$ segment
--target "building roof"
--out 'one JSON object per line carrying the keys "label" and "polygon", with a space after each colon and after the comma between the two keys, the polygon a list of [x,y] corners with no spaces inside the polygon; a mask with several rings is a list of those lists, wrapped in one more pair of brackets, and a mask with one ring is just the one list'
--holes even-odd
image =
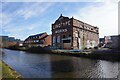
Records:
{"label": "building roof", "polygon": [[30,35],[29,37],[39,36],[43,36],[41,35],[46,34],[46,32],[42,33],[34,35]]}
{"label": "building roof", "polygon": [[62,17],[62,13],[59,18],[54,22],[54,24],[59,22],[63,19],[65,19],[69,20],[71,18],[63,16]]}
{"label": "building roof", "polygon": [[6,36],[0,35],[0,37],[9,37],[7,36]]}
{"label": "building roof", "polygon": [[91,27],[99,29],[97,26],[94,26],[87,23],[79,20],[72,17],[73,18],[66,17],[61,14],[59,18],[56,20],[54,24],[59,22],[63,19],[70,20],[68,19],[73,19],[82,23]]}
{"label": "building roof", "polygon": [[107,36],[103,36],[106,37],[120,37],[120,35],[109,35]]}
{"label": "building roof", "polygon": [[99,41],[104,41],[106,39],[102,38],[99,38]]}
{"label": "building roof", "polygon": [[38,36],[42,36],[44,34],[48,34],[45,32],[42,33],[34,35],[30,35],[29,37],[24,40],[26,40],[32,37]]}

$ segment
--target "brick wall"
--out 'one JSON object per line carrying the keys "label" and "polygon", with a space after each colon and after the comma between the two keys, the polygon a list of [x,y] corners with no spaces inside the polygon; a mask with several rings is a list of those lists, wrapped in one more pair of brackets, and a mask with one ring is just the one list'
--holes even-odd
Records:
{"label": "brick wall", "polygon": [[[93,44],[94,41],[94,45],[93,47],[98,45],[99,41],[99,31],[98,33],[99,29],[98,28],[83,22],[73,18],[63,17],[65,16],[61,16],[54,22],[56,23],[52,24],[52,45],[56,47],[63,48],[64,48],[64,45],[63,40],[66,40],[64,39],[63,38],[64,35],[66,39],[70,36],[68,35],[71,35],[71,49],[81,49],[87,47],[88,43],[86,42],[89,42]],[[60,43],[57,43],[57,37],[60,36]],[[53,43],[53,38],[55,38],[54,41],[55,39],[55,43]],[[65,23],[66,23],[66,25],[62,25]],[[63,31],[66,29],[66,32]]]}

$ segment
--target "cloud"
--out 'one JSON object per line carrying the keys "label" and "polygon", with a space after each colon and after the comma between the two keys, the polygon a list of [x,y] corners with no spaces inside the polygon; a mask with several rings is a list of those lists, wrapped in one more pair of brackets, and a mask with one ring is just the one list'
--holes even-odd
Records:
{"label": "cloud", "polygon": [[[52,9],[54,12],[54,7],[57,7],[52,5],[56,4],[58,3],[36,2],[27,2],[29,3],[24,3],[18,8],[13,12],[9,12],[9,13],[6,12],[0,13],[0,15],[3,14],[0,17],[2,20],[0,19],[0,24],[4,24],[3,25],[3,30],[9,33],[9,35],[11,35],[21,39],[25,39],[28,35],[39,33],[45,30],[49,30],[48,33],[50,31],[51,28],[48,23],[51,22],[50,25],[54,21],[47,21],[46,17],[45,13],[46,14],[49,9]],[[71,14],[70,15],[70,16],[74,16],[75,18],[83,21],[88,23],[92,25],[98,26],[100,29],[100,36],[109,35],[116,34],[118,31],[117,22],[118,24],[117,17],[118,17],[117,10],[117,3],[113,1],[107,2],[107,1],[99,3],[95,2],[93,5],[87,6],[81,9],[81,8],[82,7],[78,8],[78,13],[77,11]],[[32,17],[37,17],[33,19],[36,19],[35,21],[29,18],[34,18]],[[41,14],[42,15],[42,19],[37,19],[38,17],[40,18]],[[48,28],[49,26],[50,29],[45,29],[46,28]],[[100,0],[94,0],[97,1],[102,1]],[[55,14],[57,13],[53,13],[52,16]],[[7,11],[7,10],[8,9],[4,10]],[[44,28],[42,27],[45,26]],[[103,1],[105,0],[101,0]],[[9,2],[8,4],[10,4]],[[10,8],[12,8],[11,6]],[[49,15],[51,15],[50,13]],[[30,24],[29,22],[30,20]],[[67,11],[67,8],[66,9]],[[3,23],[2,22],[3,20]]]}
{"label": "cloud", "polygon": [[[4,27],[5,26],[12,24],[11,23],[16,21],[17,20],[19,19],[17,18],[21,16],[24,20],[28,20],[29,18],[38,16],[42,14],[43,12],[47,11],[48,8],[54,4],[55,3],[46,3],[38,2],[40,3],[27,2],[29,3],[25,3],[21,4],[22,6],[13,12],[8,12],[10,13],[5,12],[1,12],[0,15],[0,26]],[[5,3],[5,5],[3,5],[3,7],[8,4],[11,4],[9,3]],[[7,11],[7,10],[8,9],[4,10]],[[7,7],[9,7],[8,5]],[[12,6],[11,7],[12,9]]]}
{"label": "cloud", "polygon": [[44,21],[39,22],[39,21],[36,22],[27,24],[23,24],[19,25],[19,24],[12,23],[4,27],[3,28],[4,32],[8,32],[9,33],[8,36],[13,36],[17,38],[19,38],[23,40],[29,36],[29,35],[41,33],[43,30],[46,30],[46,27],[43,28],[43,24],[45,24]]}
{"label": "cloud", "polygon": [[2,26],[2,27],[8,24],[12,21],[12,18],[10,18],[10,15],[2,12],[1,14],[0,12],[0,26]]}
{"label": "cloud", "polygon": [[[43,2],[38,3],[32,2],[33,3],[29,2],[31,3],[27,2],[29,3],[22,3],[22,4],[20,3],[22,6],[16,9],[14,12],[10,12],[10,11],[6,9],[6,10],[3,11],[5,12],[0,13],[0,25],[2,26],[2,30],[5,32],[9,33],[8,36],[13,36],[17,38],[24,39],[28,36],[25,35],[29,35],[33,33],[38,33],[36,32],[40,33],[39,30],[40,32],[39,28],[43,28],[41,27],[40,26],[46,23],[43,22],[45,22],[45,18],[44,18],[40,21],[36,20],[38,21],[33,21],[35,20],[31,21],[33,20],[28,18],[37,17],[39,16],[48,10],[50,6],[51,6],[55,3],[41,3]],[[10,3],[8,3],[8,5],[7,4],[3,6],[7,6],[8,7],[9,4],[10,6]],[[13,9],[12,5],[10,8]]]}
{"label": "cloud", "polygon": [[35,30],[37,29],[34,29],[39,27],[40,29],[40,25],[37,23],[24,25],[17,25],[17,28],[16,25],[12,23],[12,24],[9,25],[3,28],[3,29],[5,32],[9,32],[8,36],[13,36],[17,38],[19,38],[23,40],[29,35],[33,33],[37,33],[35,32],[39,29]]}
{"label": "cloud", "polygon": [[92,25],[97,26],[99,27],[100,35],[100,37],[102,37],[110,35],[114,35],[118,34],[118,7],[117,2],[115,2],[111,0],[112,1],[107,1],[99,3],[92,3],[94,4],[83,8],[82,9],[78,8],[78,12],[71,14],[69,15],[72,16],[73,16],[78,19],[88,23]]}
{"label": "cloud", "polygon": [[32,17],[38,16],[42,14],[44,12],[51,6],[54,4],[52,3],[45,3],[39,2],[41,3],[27,3],[27,7],[25,3],[24,5],[26,6],[22,8],[15,13],[19,15],[20,15],[26,20]]}

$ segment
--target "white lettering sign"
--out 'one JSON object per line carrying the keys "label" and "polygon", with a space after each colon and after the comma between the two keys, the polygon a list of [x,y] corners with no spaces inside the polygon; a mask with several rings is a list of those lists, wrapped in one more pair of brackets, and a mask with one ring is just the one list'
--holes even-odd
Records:
{"label": "white lettering sign", "polygon": [[54,32],[56,33],[67,32],[67,29],[61,29],[56,31]]}
{"label": "white lettering sign", "polygon": [[67,21],[63,23],[60,23],[54,26],[53,29],[62,27],[63,26],[70,25],[70,21]]}

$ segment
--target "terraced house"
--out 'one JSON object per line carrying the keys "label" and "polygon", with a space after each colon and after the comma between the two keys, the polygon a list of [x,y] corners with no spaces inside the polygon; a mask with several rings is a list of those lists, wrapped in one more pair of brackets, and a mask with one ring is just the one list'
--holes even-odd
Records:
{"label": "terraced house", "polygon": [[49,35],[45,32],[43,33],[38,34],[34,35],[31,35],[27,38],[24,40],[24,46],[30,47],[34,47],[33,46],[35,47],[40,46],[42,47],[51,45],[51,35]]}
{"label": "terraced house", "polygon": [[81,49],[88,48],[92,48],[98,45],[99,41],[99,28],[95,26],[93,26],[91,25],[76,19],[63,16],[62,17],[62,13],[59,18],[52,24],[52,46],[63,49]]}

